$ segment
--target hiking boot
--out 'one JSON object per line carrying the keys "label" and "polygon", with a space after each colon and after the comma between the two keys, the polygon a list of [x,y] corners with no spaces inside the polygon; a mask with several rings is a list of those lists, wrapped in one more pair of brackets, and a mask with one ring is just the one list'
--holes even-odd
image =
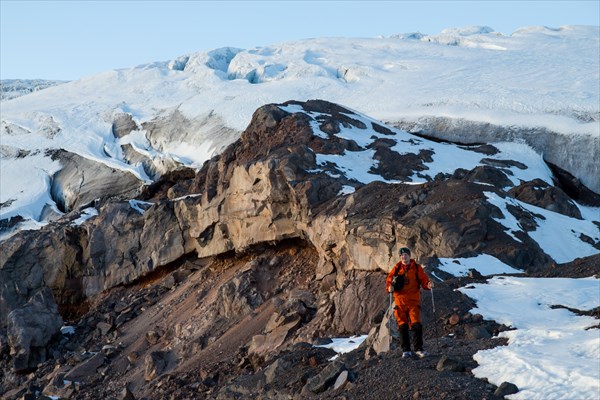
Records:
{"label": "hiking boot", "polygon": [[419,358],[423,358],[428,356],[430,354],[427,351],[421,350],[420,351],[416,351],[415,353]]}
{"label": "hiking boot", "polygon": [[411,358],[413,356],[413,352],[411,351],[404,351],[402,354],[402,358]]}

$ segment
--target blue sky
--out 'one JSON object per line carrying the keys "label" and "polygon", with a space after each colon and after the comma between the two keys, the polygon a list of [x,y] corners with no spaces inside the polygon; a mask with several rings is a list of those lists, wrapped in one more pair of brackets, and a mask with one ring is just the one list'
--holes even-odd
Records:
{"label": "blue sky", "polygon": [[564,25],[600,25],[600,2],[596,0],[572,1],[309,1],[108,1],[54,1],[0,0],[0,75],[2,79],[31,78],[72,80],[113,69],[130,67],[154,61],[166,61],[182,55],[226,46],[250,48],[299,39],[319,37],[372,37],[414,32],[437,34],[443,29],[475,25],[488,26],[508,36],[520,27],[538,25],[557,27]]}

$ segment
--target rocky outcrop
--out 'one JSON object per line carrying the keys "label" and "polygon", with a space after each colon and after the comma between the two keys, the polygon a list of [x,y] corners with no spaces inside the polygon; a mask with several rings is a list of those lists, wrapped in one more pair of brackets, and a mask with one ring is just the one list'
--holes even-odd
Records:
{"label": "rocky outcrop", "polygon": [[67,212],[91,205],[98,199],[106,199],[116,197],[126,198],[135,197],[139,192],[144,182],[129,172],[122,171],[109,167],[102,163],[96,162],[63,150],[57,150],[52,153],[52,159],[60,161],[62,168],[52,176],[50,193],[61,212]]}
{"label": "rocky outcrop", "polygon": [[114,116],[114,120],[111,129],[112,133],[115,138],[120,138],[124,137],[129,134],[133,131],[139,129],[138,125],[133,119],[132,115],[127,113],[119,113]]}
{"label": "rocky outcrop", "polygon": [[189,119],[177,109],[168,115],[160,116],[142,124],[142,129],[146,131],[145,135],[153,149],[163,152],[166,156],[144,162],[144,168],[148,175],[155,179],[178,168],[178,162],[169,156],[170,150],[174,147],[179,147],[186,145],[207,157],[219,153],[228,145],[235,141],[239,136],[239,131],[229,128],[219,115],[211,111],[205,115],[201,115],[193,119]]}
{"label": "rocky outcrop", "polygon": [[[526,232],[537,229],[530,215],[514,206],[511,212],[523,224],[523,230],[510,234],[498,221],[506,213],[488,201],[487,192],[502,197],[513,195],[521,200],[576,216],[572,203],[558,191],[544,186],[542,198],[535,195],[540,183],[525,183],[515,188],[506,171],[511,167],[526,168],[520,161],[489,158],[500,151],[492,146],[477,146],[470,150],[483,160],[476,168],[439,174],[420,185],[408,184],[415,176],[425,178],[434,150],[400,153],[392,148],[396,143],[419,144],[423,139],[397,136],[392,130],[342,107],[322,101],[264,106],[257,111],[242,137],[192,175],[189,170],[177,170],[145,189],[137,199],[98,201],[98,215],[80,224],[76,212],[37,232],[23,232],[0,244],[3,257],[0,261],[0,331],[12,322],[7,316],[25,311],[37,292],[50,289],[61,310],[92,301],[107,290],[153,278],[195,258],[201,260],[202,279],[186,294],[195,293],[182,312],[203,316],[192,321],[184,318],[149,335],[144,344],[132,345],[130,354],[156,352],[163,337],[170,338],[183,352],[197,352],[202,359],[215,359],[220,353],[216,346],[227,340],[247,349],[246,362],[258,366],[293,341],[309,341],[319,334],[368,333],[386,300],[382,278],[394,262],[399,247],[410,246],[415,257],[435,271],[438,258],[489,254],[518,269],[538,271],[555,263]],[[21,355],[15,368],[34,363],[37,356],[29,349],[48,345],[61,322],[58,313],[49,313],[45,329],[28,344],[25,332],[10,348]],[[115,335],[142,310],[120,306],[92,325],[103,336]],[[350,173],[353,168],[322,159],[357,153],[372,155],[370,173],[380,179],[366,184]],[[157,354],[145,358],[147,381],[184,366]],[[224,269],[220,260],[253,254],[236,268]],[[270,258],[260,254],[266,247],[285,244],[291,248]],[[183,278],[173,276],[164,288],[175,290]],[[52,299],[44,296],[46,308],[52,308]],[[68,168],[55,178],[67,177]],[[146,322],[160,324],[158,318]]]}
{"label": "rocky outcrop", "polygon": [[[558,166],[562,169],[579,178],[583,184],[593,190],[596,194],[600,192],[600,184],[598,180],[598,166],[595,161],[600,149],[600,138],[596,135],[588,135],[580,134],[566,135],[551,131],[545,128],[533,128],[527,129],[520,127],[502,126],[459,119],[432,116],[430,117],[422,117],[417,121],[406,122],[401,121],[393,124],[396,126],[422,135],[456,143],[473,144],[507,142],[522,140],[543,155],[548,162]],[[581,122],[590,122],[588,119]]]}
{"label": "rocky outcrop", "polygon": [[37,366],[39,362],[43,362],[47,359],[46,346],[50,338],[57,333],[62,325],[62,319],[48,287],[43,287],[31,295],[26,304],[10,312],[7,317],[7,335],[13,361],[13,367],[16,372],[24,372]]}
{"label": "rocky outcrop", "polygon": [[581,212],[570,197],[565,194],[560,188],[552,187],[540,179],[536,179],[523,184],[511,189],[508,193],[514,198],[527,203],[535,205],[542,208],[575,218],[582,219]]}

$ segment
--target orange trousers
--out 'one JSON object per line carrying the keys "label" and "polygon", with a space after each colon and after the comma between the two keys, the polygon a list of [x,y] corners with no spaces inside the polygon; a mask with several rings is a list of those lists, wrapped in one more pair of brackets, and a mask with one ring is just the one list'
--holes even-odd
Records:
{"label": "orange trousers", "polygon": [[420,304],[406,304],[406,303],[398,305],[397,302],[394,308],[394,315],[396,319],[399,326],[404,324],[408,324],[411,329],[412,325],[416,323],[421,323],[421,308]]}

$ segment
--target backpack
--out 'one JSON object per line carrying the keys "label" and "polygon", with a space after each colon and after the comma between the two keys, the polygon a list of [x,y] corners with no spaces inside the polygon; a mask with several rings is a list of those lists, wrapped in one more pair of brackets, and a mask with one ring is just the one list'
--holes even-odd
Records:
{"label": "backpack", "polygon": [[393,276],[391,284],[394,289],[394,291],[398,291],[402,290],[403,287],[405,282],[405,277],[406,273],[405,273],[401,275],[395,275]]}
{"label": "backpack", "polygon": [[[396,272],[393,277],[392,280],[391,285],[394,289],[394,291],[399,291],[403,288],[405,283],[406,273],[408,272],[408,268],[407,268],[402,275],[397,274],[399,267],[396,267]],[[417,283],[420,287],[421,286],[418,274],[420,265],[415,263],[416,267],[416,277]]]}

